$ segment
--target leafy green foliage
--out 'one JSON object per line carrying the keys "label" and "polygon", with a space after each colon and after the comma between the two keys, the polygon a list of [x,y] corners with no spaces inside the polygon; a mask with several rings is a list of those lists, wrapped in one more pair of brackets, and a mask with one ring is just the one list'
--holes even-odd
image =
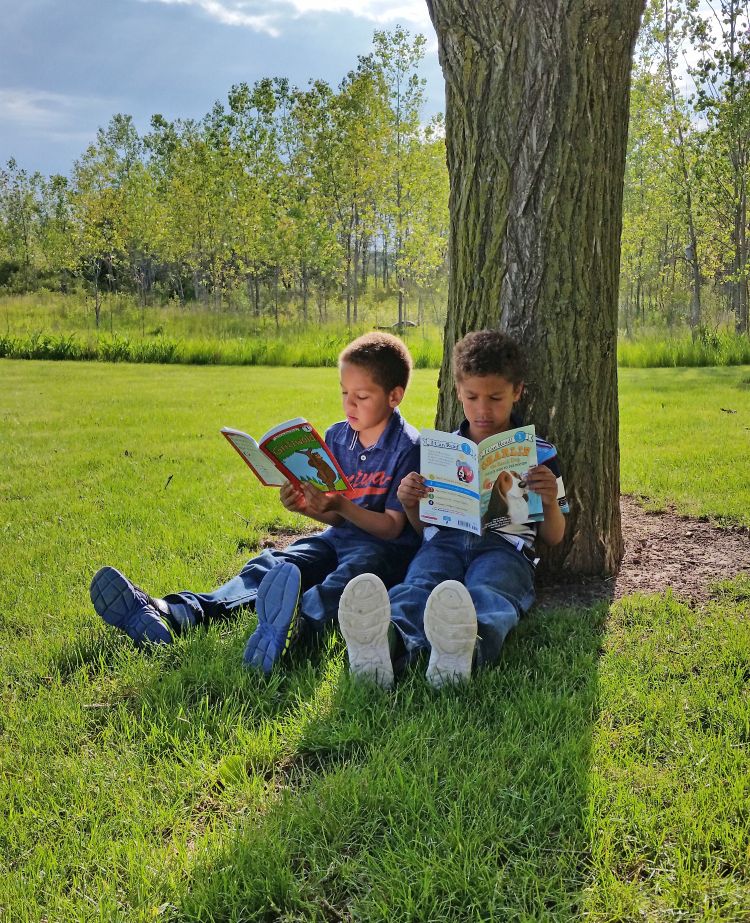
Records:
{"label": "leafy green foliage", "polygon": [[346,323],[359,323],[359,298],[368,290],[397,291],[399,320],[405,317],[404,298],[416,294],[421,322],[425,286],[433,291],[444,277],[448,181],[439,119],[424,131],[420,123],[425,81],[418,74],[426,40],[398,27],[394,32],[375,32],[372,55],[363,56],[335,90],[322,80],[301,91],[283,77],[236,85],[201,121],[152,118],[151,131],[141,138],[128,115],[115,115],[74,165],[70,182],[28,175],[13,162],[0,175],[0,265],[14,290],[29,291],[39,287],[39,269],[45,268],[45,285],[69,287],[72,272],[91,294],[99,324],[104,294],[130,293],[143,305],[171,299],[184,303],[193,299],[217,309],[244,299],[252,300],[254,315],[269,314],[278,322],[292,290],[298,298],[300,318],[307,323],[315,299],[320,320],[326,320],[328,298],[342,291],[346,300]]}

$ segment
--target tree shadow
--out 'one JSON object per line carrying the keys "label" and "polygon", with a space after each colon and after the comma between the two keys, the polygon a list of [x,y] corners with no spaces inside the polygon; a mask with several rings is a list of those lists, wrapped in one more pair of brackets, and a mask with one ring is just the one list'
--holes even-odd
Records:
{"label": "tree shadow", "polygon": [[218,797],[245,798],[243,818],[223,836],[196,840],[194,863],[187,880],[165,897],[178,920],[451,920],[578,919],[590,873],[587,813],[592,729],[597,709],[597,665],[607,604],[533,611],[510,637],[498,666],[478,673],[467,686],[434,691],[415,669],[391,692],[352,682],[341,668],[341,647],[329,647],[314,666],[298,667],[280,675],[272,689],[285,702],[278,714],[295,702],[294,731],[282,756],[265,765],[241,753],[220,777]]}

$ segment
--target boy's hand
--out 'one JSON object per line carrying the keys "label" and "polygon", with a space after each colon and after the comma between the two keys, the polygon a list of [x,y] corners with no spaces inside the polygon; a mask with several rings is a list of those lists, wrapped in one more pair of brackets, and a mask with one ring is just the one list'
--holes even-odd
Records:
{"label": "boy's hand", "polygon": [[298,487],[287,481],[280,487],[280,499],[283,506],[289,511],[302,514],[306,513],[306,501],[302,492]]}
{"label": "boy's hand", "polygon": [[427,489],[424,483],[424,478],[418,472],[411,472],[402,479],[397,490],[397,496],[404,509],[412,509],[418,506],[420,500],[427,496]]}
{"label": "boy's hand", "polygon": [[304,504],[304,511],[309,515],[314,517],[331,513],[338,513],[341,505],[342,497],[340,493],[333,493],[329,495],[306,483],[302,483],[301,488]]}
{"label": "boy's hand", "polygon": [[529,489],[535,492],[541,497],[543,506],[546,507],[552,506],[557,504],[557,495],[558,491],[557,480],[550,468],[545,465],[538,465],[528,470],[526,478],[526,483]]}

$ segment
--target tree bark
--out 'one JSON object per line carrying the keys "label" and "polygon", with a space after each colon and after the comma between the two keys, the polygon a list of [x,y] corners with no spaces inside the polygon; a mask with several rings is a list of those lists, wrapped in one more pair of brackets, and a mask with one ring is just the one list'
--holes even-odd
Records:
{"label": "tree bark", "polygon": [[677,147],[683,188],[684,212],[688,233],[688,245],[685,252],[687,262],[690,267],[691,289],[690,315],[689,319],[693,341],[697,338],[702,319],[701,296],[701,275],[697,237],[695,226],[691,175],[685,153],[686,146],[678,102],[673,69],[673,56],[671,48],[671,26],[669,2],[664,3],[664,34],[665,60],[673,112],[676,123],[678,143]]}
{"label": "tree bark", "polygon": [[446,83],[446,139],[450,186],[449,297],[437,419],[439,428],[454,428],[461,416],[450,369],[451,348],[467,331],[499,326],[522,343],[531,363],[522,410],[526,419],[557,444],[571,509],[564,542],[546,555],[547,565],[553,572],[580,575],[615,574],[623,553],[619,504],[619,455],[616,348],[620,233],[632,52],[645,0],[426,0],[438,36],[440,60]]}

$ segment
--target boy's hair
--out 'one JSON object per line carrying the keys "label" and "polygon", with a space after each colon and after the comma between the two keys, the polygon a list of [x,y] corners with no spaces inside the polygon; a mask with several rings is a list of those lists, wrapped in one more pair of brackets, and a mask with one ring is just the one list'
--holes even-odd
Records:
{"label": "boy's hair", "polygon": [[515,386],[524,381],[527,371],[525,359],[518,343],[510,336],[497,329],[487,329],[469,333],[455,344],[452,357],[454,380],[459,383],[468,377],[494,375],[502,376]]}
{"label": "boy's hair", "polygon": [[339,369],[343,363],[350,363],[365,368],[371,375],[374,381],[388,393],[397,387],[407,387],[413,365],[412,358],[406,345],[397,337],[389,333],[372,332],[358,337],[342,350],[338,359]]}

